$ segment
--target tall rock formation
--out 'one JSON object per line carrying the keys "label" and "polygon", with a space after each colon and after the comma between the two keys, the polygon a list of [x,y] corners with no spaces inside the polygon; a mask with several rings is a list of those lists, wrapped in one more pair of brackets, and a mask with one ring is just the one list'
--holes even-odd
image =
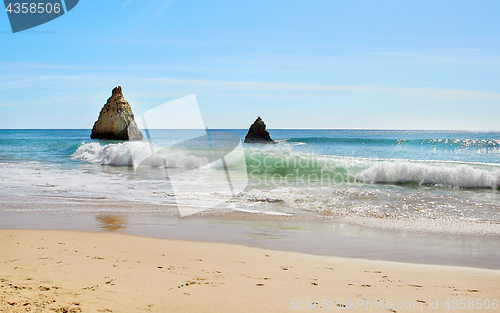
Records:
{"label": "tall rock formation", "polygon": [[143,135],[139,130],[135,122],[132,110],[129,104],[123,97],[121,86],[118,86],[112,90],[112,94],[102,109],[98,118],[93,127],[91,135],[91,139],[134,140],[143,140]]}
{"label": "tall rock formation", "polygon": [[271,139],[270,135],[269,134],[266,129],[266,125],[265,124],[259,116],[252,125],[251,125],[247,134],[244,141],[246,143],[252,143],[271,144],[275,144],[275,141]]}

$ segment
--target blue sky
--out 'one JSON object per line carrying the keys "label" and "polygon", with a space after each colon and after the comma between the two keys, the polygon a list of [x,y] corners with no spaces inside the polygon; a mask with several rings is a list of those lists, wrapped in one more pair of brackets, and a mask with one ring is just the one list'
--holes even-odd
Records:
{"label": "blue sky", "polygon": [[500,130],[500,1],[385,1],[339,1],[214,1],[116,0],[96,1],[82,0],[74,9],[58,19],[26,31],[12,34],[6,12],[0,14],[0,128],[91,128],[113,87],[122,85],[125,97],[137,115],[157,105],[195,93],[206,125],[211,128],[246,128],[260,115],[270,128],[441,129]]}

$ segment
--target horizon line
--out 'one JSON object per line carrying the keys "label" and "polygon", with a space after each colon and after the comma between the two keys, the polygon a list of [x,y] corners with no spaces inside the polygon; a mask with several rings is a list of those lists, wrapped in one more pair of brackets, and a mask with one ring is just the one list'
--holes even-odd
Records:
{"label": "horizon line", "polygon": [[[457,129],[418,129],[412,128],[408,129],[376,128],[266,128],[266,130],[370,130],[393,131],[459,131],[482,132],[500,132],[500,130],[485,130]],[[0,130],[85,130],[92,131],[92,128],[0,128]],[[175,129],[171,129],[148,128],[148,130],[248,130],[248,128],[217,128],[195,129],[185,129],[181,128]]]}

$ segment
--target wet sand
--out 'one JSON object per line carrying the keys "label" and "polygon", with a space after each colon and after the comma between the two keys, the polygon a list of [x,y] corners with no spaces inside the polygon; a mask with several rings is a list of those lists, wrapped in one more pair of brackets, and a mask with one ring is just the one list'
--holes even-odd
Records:
{"label": "wet sand", "polygon": [[277,218],[252,214],[226,215],[218,217],[210,216],[194,216],[182,217],[162,214],[130,215],[103,213],[99,214],[55,214],[8,212],[0,212],[0,229],[70,230],[100,232],[116,232],[157,238],[209,242],[229,243],[275,250],[293,251],[310,254],[392,261],[425,264],[461,266],[492,269],[500,269],[500,238],[496,236],[480,236],[436,234],[421,232],[406,232],[385,230],[332,221],[281,220]]}

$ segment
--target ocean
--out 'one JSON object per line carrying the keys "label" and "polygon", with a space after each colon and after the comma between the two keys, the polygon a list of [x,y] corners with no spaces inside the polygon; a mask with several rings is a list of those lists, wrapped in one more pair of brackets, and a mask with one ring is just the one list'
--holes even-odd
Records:
{"label": "ocean", "polygon": [[[276,145],[241,144],[236,148],[234,137],[243,141],[247,130],[208,130],[212,147],[187,149],[181,145],[203,134],[198,130],[149,130],[151,142],[127,142],[90,140],[90,130],[0,130],[0,194],[3,198],[0,214],[4,219],[0,226],[5,227],[12,216],[61,216],[127,216],[140,221],[143,228],[163,227],[151,216],[186,216],[186,220],[177,219],[172,229],[201,217],[216,218],[226,227],[232,222],[255,221],[262,223],[305,222],[309,231],[307,235],[329,227],[330,236],[351,236],[353,229],[375,236],[382,234],[406,235],[444,240],[448,248],[456,244],[455,253],[478,255],[489,254],[479,266],[492,267],[500,259],[497,252],[486,252],[493,247],[498,251],[500,232],[500,132],[457,131],[375,130],[269,130]],[[148,155],[134,161],[133,157],[152,149],[160,154],[154,159]],[[223,153],[214,157],[213,147],[217,142],[224,146]],[[234,134],[226,144],[222,134]],[[473,252],[465,239],[474,241]],[[337,251],[325,254],[347,255]],[[424,246],[430,242],[426,239],[419,245]],[[277,248],[289,249],[285,243]],[[463,264],[477,264],[469,260]],[[459,237],[463,244],[454,242]],[[273,232],[274,236],[280,236],[280,232]],[[248,243],[248,238],[239,242]]]}

